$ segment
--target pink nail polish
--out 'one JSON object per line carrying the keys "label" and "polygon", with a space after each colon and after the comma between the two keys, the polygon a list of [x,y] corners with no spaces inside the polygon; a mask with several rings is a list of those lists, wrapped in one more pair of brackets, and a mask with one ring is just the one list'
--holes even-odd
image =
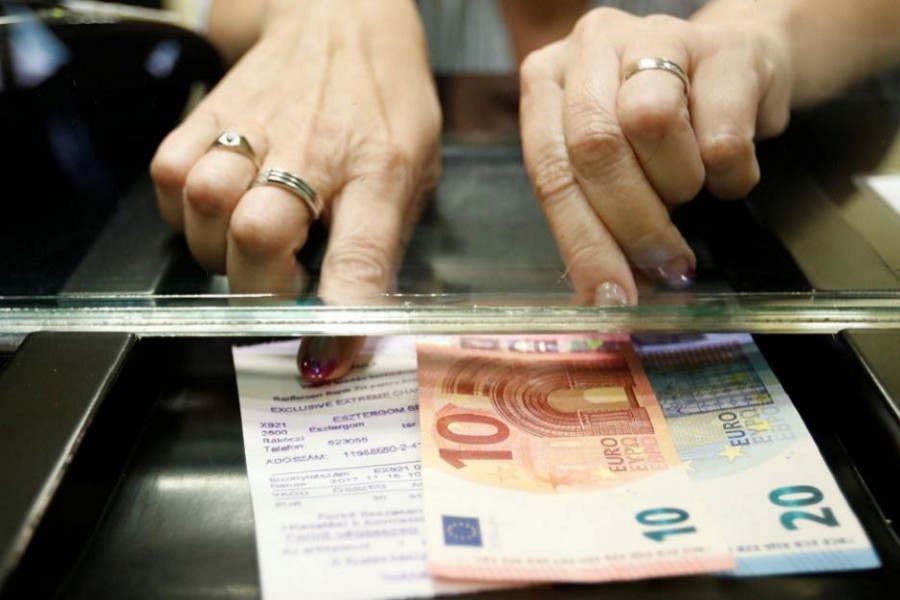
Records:
{"label": "pink nail polish", "polygon": [[596,288],[594,301],[596,306],[627,306],[629,302],[625,291],[617,284],[613,282],[605,282]]}
{"label": "pink nail polish", "polygon": [[692,265],[686,258],[678,257],[652,270],[653,275],[675,289],[682,289],[686,288],[692,284],[695,278],[695,271]]}

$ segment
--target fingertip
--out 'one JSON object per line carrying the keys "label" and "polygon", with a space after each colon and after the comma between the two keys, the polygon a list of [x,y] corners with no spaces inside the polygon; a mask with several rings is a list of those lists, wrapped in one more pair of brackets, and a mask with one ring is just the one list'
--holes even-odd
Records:
{"label": "fingertip", "polygon": [[637,305],[638,295],[636,283],[626,260],[615,252],[604,252],[594,255],[593,260],[585,261],[580,259],[569,264],[569,272],[575,288],[575,299],[578,304],[608,307]]}
{"label": "fingertip", "polygon": [[309,385],[320,385],[340,379],[350,371],[365,341],[365,337],[353,336],[342,337],[326,336],[310,336],[303,339],[298,353],[297,362],[301,376]]}
{"label": "fingertip", "polygon": [[690,287],[696,277],[694,264],[688,257],[677,257],[651,270],[651,275],[658,280],[663,282],[671,288],[680,290]]}
{"label": "fingertip", "polygon": [[628,294],[622,286],[613,281],[605,281],[596,288],[594,294],[594,305],[602,307],[622,307],[636,304],[636,296]]}

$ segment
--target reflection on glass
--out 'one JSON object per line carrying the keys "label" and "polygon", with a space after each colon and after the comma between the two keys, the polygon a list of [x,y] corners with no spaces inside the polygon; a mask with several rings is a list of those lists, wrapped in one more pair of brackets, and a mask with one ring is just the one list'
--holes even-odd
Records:
{"label": "reflection on glass", "polygon": [[181,54],[181,44],[175,40],[171,39],[165,39],[157,43],[152,49],[148,55],[144,65],[147,72],[158,79],[164,79],[170,76],[172,72],[177,65]]}
{"label": "reflection on glass", "polygon": [[51,77],[64,65],[68,63],[71,57],[67,48],[41,21],[36,18],[28,7],[12,3],[6,8],[9,15],[25,17],[9,25],[9,49],[14,81],[20,87],[26,89],[36,87]]}

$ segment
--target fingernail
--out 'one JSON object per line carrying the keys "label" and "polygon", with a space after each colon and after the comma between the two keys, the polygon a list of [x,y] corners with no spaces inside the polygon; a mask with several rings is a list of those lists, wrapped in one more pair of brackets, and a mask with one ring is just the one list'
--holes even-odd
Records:
{"label": "fingernail", "polygon": [[628,298],[624,290],[617,284],[613,282],[605,282],[596,288],[594,301],[596,306],[628,306]]}
{"label": "fingernail", "polygon": [[301,349],[299,363],[301,374],[306,381],[311,384],[318,384],[326,382],[335,371],[338,365],[340,356],[340,347],[337,338],[332,337],[310,337],[305,339]]}
{"label": "fingernail", "polygon": [[683,289],[691,285],[695,278],[695,271],[692,265],[686,258],[679,257],[651,270],[652,275],[661,280],[671,287],[677,289]]}

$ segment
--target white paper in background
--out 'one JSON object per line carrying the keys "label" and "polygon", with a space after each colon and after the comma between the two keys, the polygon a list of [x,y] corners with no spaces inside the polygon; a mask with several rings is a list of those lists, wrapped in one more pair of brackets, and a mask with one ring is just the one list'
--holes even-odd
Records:
{"label": "white paper in background", "polygon": [[420,468],[420,445],[415,340],[410,337],[369,339],[359,362],[365,362],[337,383],[314,388],[301,383],[296,364],[299,340],[234,348],[247,466],[253,504],[263,597],[267,600],[307,598],[351,600],[422,597],[496,587],[492,585],[445,584],[431,579],[426,570],[424,521]]}
{"label": "white paper in background", "polygon": [[896,214],[900,215],[900,173],[881,175],[862,177],[861,179],[866,185],[880,196],[885,202]]}

